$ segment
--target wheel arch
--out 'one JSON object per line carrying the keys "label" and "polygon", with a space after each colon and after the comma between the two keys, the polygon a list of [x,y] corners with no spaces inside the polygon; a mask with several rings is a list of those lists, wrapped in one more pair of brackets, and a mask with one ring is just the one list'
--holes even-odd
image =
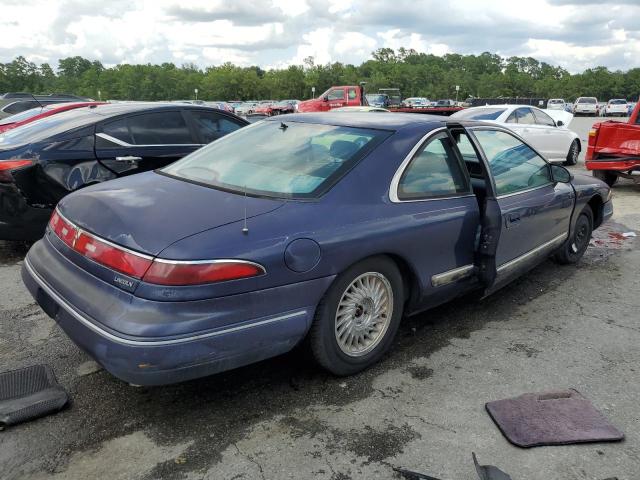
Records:
{"label": "wheel arch", "polygon": [[374,253],[358,259],[344,266],[338,274],[339,275],[355,265],[373,258],[380,257],[385,257],[389,259],[396,265],[400,272],[402,278],[405,309],[409,308],[416,303],[419,297],[420,287],[419,278],[415,270],[407,260],[401,255],[397,253],[387,251]]}

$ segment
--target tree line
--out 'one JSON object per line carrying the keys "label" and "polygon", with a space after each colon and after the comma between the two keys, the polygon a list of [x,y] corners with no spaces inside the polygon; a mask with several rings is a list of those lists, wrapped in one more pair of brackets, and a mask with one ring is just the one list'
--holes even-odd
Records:
{"label": "tree line", "polygon": [[104,66],[101,62],[77,56],[60,59],[56,71],[47,63],[38,65],[20,56],[8,63],[0,63],[0,92],[69,93],[97,99],[130,100],[168,100],[193,99],[198,88],[198,98],[206,100],[290,99],[306,99],[312,97],[312,86],[317,96],[332,85],[350,85],[367,82],[367,90],[372,92],[382,88],[400,88],[403,97],[419,96],[431,99],[456,98],[455,86],[459,84],[459,99],[473,97],[530,97],[575,99],[579,96],[595,96],[602,102],[614,97],[637,100],[640,92],[640,68],[613,71],[601,66],[588,69],[581,73],[573,74],[562,68],[528,57],[503,57],[487,52],[477,55],[448,54],[440,56],[418,52],[412,49],[381,48],[372,53],[371,58],[358,66],[340,63],[316,64],[313,57],[306,58],[303,64],[280,69],[263,69],[258,66],[242,67],[229,63],[201,68],[193,64],[178,66],[172,63]]}

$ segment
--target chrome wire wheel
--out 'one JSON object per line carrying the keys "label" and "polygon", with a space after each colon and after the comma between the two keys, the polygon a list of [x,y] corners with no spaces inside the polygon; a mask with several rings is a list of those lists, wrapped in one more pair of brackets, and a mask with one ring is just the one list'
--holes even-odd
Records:
{"label": "chrome wire wheel", "polygon": [[335,316],[335,336],[340,350],[345,354],[352,357],[360,357],[372,351],[384,337],[392,318],[393,312],[393,289],[388,279],[379,272],[367,272],[354,279],[341,296]]}

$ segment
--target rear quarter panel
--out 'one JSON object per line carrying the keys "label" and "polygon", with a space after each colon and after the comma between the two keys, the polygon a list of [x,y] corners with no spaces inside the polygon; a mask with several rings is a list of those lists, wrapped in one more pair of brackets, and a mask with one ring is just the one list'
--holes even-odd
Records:
{"label": "rear quarter panel", "polygon": [[[170,246],[160,253],[161,257],[175,259],[198,258],[242,258],[259,262],[267,268],[267,275],[255,279],[257,288],[265,288],[338,274],[360,260],[377,254],[388,254],[404,262],[418,285],[416,304],[426,301],[437,303],[454,295],[463,287],[459,283],[437,288],[431,286],[431,276],[461,266],[473,263],[474,242],[479,222],[478,204],[474,196],[430,201],[393,203],[389,198],[389,187],[393,176],[403,159],[426,131],[424,126],[414,127],[398,133],[387,140],[352,170],[325,195],[314,201],[290,201],[277,211],[249,219],[247,235],[242,233],[242,222],[233,223],[188,237]],[[295,239],[309,238],[319,244],[322,256],[316,266],[305,272],[292,272],[284,262],[285,249]],[[137,293],[154,297],[159,293],[142,287]],[[230,294],[228,290],[217,289],[218,294]]]}

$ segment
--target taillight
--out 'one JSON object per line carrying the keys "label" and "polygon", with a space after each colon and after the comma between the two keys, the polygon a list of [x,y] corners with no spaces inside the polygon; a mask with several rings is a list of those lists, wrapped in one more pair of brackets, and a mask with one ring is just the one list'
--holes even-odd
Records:
{"label": "taillight", "polygon": [[265,274],[264,267],[251,262],[236,260],[221,260],[190,262],[185,262],[156,259],[143,277],[143,281],[155,284],[176,286],[183,285],[195,285],[255,277]]}
{"label": "taillight", "polygon": [[135,278],[141,279],[152,263],[152,258],[145,255],[139,254],[113,245],[97,238],[92,235],[82,231],[78,236],[73,247],[76,251],[89,259],[108,267],[119,272]]}
{"label": "taillight", "polygon": [[0,160],[0,181],[12,181],[10,173],[14,170],[29,166],[33,164],[33,160],[19,159],[14,159],[10,160]]}
{"label": "taillight", "polygon": [[135,252],[98,238],[91,234],[73,225],[62,216],[56,208],[52,214],[49,224],[50,229],[66,244],[76,252],[97,263],[134,278],[153,284],[170,286],[195,285],[255,277],[265,274],[265,269],[260,265],[249,261],[239,260],[177,261],[155,258]]}
{"label": "taillight", "polygon": [[152,263],[152,257],[144,255],[113,245],[77,228],[64,218],[56,209],[51,216],[49,227],[64,243],[77,252],[98,263],[124,274],[140,279]]}
{"label": "taillight", "polygon": [[65,220],[62,216],[58,214],[57,210],[54,210],[49,222],[49,225],[51,229],[64,243],[73,248],[74,243],[77,231],[77,228]]}
{"label": "taillight", "polygon": [[598,128],[593,128],[589,130],[588,135],[588,146],[595,146],[598,134]]}

